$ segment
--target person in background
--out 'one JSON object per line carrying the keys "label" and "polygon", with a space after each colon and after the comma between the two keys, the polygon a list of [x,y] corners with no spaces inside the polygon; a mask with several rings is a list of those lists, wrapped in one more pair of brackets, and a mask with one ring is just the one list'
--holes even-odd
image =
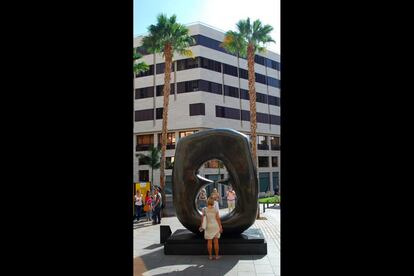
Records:
{"label": "person in background", "polygon": [[161,196],[158,189],[155,189],[154,191],[153,208],[152,206],[153,214],[153,225],[162,223],[161,222],[161,218],[160,214],[161,210]]}
{"label": "person in background", "polygon": [[147,191],[145,199],[145,205],[148,206],[147,208],[149,210],[147,211],[146,212],[147,221],[151,221],[152,209],[152,197],[150,193],[150,191]]}
{"label": "person in background", "polygon": [[229,190],[227,192],[227,196],[228,210],[229,214],[235,207],[236,194],[235,192],[232,188],[232,186],[229,186]]}
{"label": "person in background", "polygon": [[207,206],[207,197],[206,190],[203,188],[200,193],[198,199],[199,210],[200,209],[202,209]]}
{"label": "person in background", "polygon": [[[214,245],[215,255],[214,259],[217,260],[220,258],[219,253],[219,245],[218,240],[223,230],[220,218],[219,213],[214,207],[215,201],[211,196],[208,200],[208,206],[203,209],[203,213],[199,230],[204,232],[204,237],[207,241],[207,247],[210,261],[213,259],[212,253],[213,241],[214,238]],[[202,222],[205,215],[206,219],[206,229],[202,229]]]}
{"label": "person in background", "polygon": [[135,211],[136,221],[139,222],[141,214],[141,212],[143,205],[143,199],[140,191],[139,189],[135,195]]}
{"label": "person in background", "polygon": [[218,212],[219,210],[219,204],[218,202],[220,198],[220,196],[216,188],[214,188],[212,192],[210,197],[214,199],[214,209],[215,207]]}

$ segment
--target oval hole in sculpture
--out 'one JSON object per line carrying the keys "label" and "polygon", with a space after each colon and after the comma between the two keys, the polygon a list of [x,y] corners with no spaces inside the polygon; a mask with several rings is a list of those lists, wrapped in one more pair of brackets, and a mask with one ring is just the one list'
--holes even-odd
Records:
{"label": "oval hole in sculpture", "polygon": [[217,159],[211,159],[206,162],[200,167],[198,171],[198,175],[213,182],[209,183],[200,188],[195,199],[195,204],[196,208],[201,214],[202,208],[207,206],[207,200],[212,194],[215,188],[217,190],[218,196],[218,203],[220,215],[222,217],[235,210],[235,204],[236,200],[232,201],[227,201],[227,193],[231,186],[231,178],[229,173],[223,162]]}

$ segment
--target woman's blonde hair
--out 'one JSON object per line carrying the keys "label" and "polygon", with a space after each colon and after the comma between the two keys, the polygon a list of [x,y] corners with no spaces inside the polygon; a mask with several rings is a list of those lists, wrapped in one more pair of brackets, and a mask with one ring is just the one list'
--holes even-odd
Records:
{"label": "woman's blonde hair", "polygon": [[210,197],[208,199],[208,203],[207,201],[208,205],[209,205],[213,206],[215,201],[214,198]]}

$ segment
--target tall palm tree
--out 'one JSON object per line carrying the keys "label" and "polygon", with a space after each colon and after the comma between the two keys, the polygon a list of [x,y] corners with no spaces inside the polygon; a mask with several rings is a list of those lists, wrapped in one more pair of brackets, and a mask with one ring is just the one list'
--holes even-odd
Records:
{"label": "tall palm tree", "polygon": [[138,154],[138,155],[140,159],[141,160],[151,168],[151,191],[153,190],[152,188],[154,184],[153,179],[153,173],[154,169],[159,169],[160,167],[160,149],[157,148],[159,147],[151,147],[148,152],[148,155],[140,154]]}
{"label": "tall palm tree", "polygon": [[263,26],[260,20],[255,20],[252,25],[250,22],[250,17],[245,20],[240,20],[236,25],[241,36],[243,37],[247,44],[248,79],[249,92],[250,112],[251,134],[251,141],[252,155],[255,166],[257,167],[257,153],[256,130],[257,126],[256,111],[256,101],[255,78],[254,60],[256,52],[266,52],[265,44],[269,42],[275,42],[269,34],[273,29],[273,27],[269,25],[265,25]]}
{"label": "tall palm tree", "polygon": [[246,58],[247,44],[243,37],[240,33],[233,31],[228,31],[225,35],[223,42],[219,45],[222,47],[228,52],[237,56],[237,66],[238,88],[239,97],[240,113],[240,120],[241,126],[243,126],[242,121],[242,112],[240,84],[240,68],[239,61],[240,57]]}
{"label": "tall palm tree", "polygon": [[157,21],[156,25],[149,25],[148,30],[149,34],[144,39],[153,40],[157,41],[156,46],[157,44],[156,51],[162,52],[165,62],[164,82],[163,93],[163,116],[162,127],[161,150],[160,180],[160,184],[162,192],[162,196],[163,206],[165,206],[165,156],[167,140],[167,133],[168,111],[170,90],[171,72],[172,62],[174,51],[185,56],[193,56],[191,51],[189,48],[194,42],[194,40],[189,33],[189,29],[176,21],[176,15],[172,15],[169,19],[165,14],[161,14],[157,17]]}

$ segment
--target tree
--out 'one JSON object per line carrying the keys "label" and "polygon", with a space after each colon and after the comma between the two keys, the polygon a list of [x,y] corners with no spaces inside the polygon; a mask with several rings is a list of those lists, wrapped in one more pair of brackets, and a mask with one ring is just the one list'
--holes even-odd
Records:
{"label": "tree", "polygon": [[252,157],[254,162],[255,167],[257,168],[257,152],[256,131],[257,127],[256,110],[256,99],[255,80],[255,76],[254,61],[256,52],[265,52],[266,49],[264,45],[270,42],[275,42],[269,34],[273,29],[273,27],[269,25],[265,25],[263,26],[260,20],[255,20],[252,25],[250,22],[250,17],[245,20],[240,20],[236,25],[239,33],[243,38],[247,45],[248,78],[250,108],[251,140]]}
{"label": "tree", "polygon": [[[154,184],[153,179],[153,173],[154,169],[159,169],[160,167],[160,149],[159,149],[156,147],[151,147],[148,152],[148,155],[140,154],[138,154],[139,158],[143,161],[143,163],[148,165],[151,169],[151,187],[153,187]],[[151,189],[152,192],[152,188]]]}
{"label": "tree", "polygon": [[242,111],[241,113],[242,107],[241,103],[240,74],[240,68],[239,61],[240,57],[246,58],[247,44],[243,37],[240,33],[233,31],[228,31],[226,33],[222,43],[219,45],[222,47],[228,52],[237,56],[237,66],[238,88],[239,99],[240,111],[240,118],[241,126],[243,126],[242,121]]}
{"label": "tree", "polygon": [[174,52],[176,52],[182,55],[192,57],[193,55],[189,47],[194,44],[194,40],[189,33],[189,29],[176,21],[176,15],[172,15],[169,19],[165,14],[160,14],[157,18],[157,23],[148,27],[148,34],[144,40],[151,40],[155,42],[154,51],[163,53],[165,63],[163,97],[163,112],[162,127],[161,150],[160,182],[162,193],[163,206],[165,206],[165,156],[167,140],[167,132],[168,112],[170,88],[172,60]]}
{"label": "tree", "polygon": [[138,59],[142,58],[142,55],[140,53],[136,52],[134,52],[133,57],[134,63],[133,68],[134,74],[139,74],[140,72],[144,72],[148,70],[149,68],[149,66],[144,62],[137,62]]}

